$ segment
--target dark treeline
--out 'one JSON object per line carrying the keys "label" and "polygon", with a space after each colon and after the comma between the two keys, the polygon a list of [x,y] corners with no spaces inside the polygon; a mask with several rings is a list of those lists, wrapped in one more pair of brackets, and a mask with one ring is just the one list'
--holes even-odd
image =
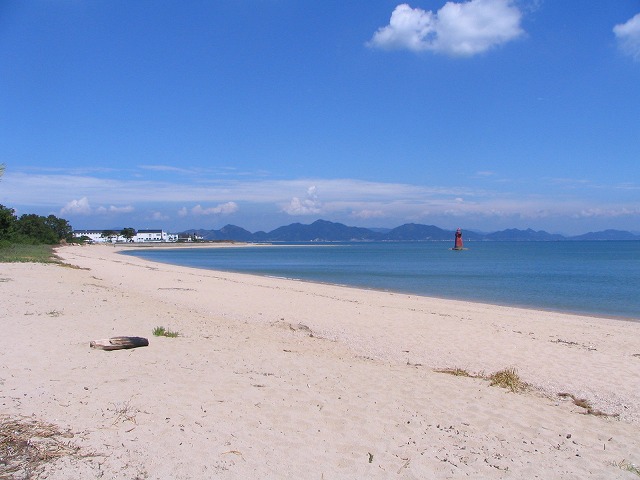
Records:
{"label": "dark treeline", "polygon": [[67,220],[51,215],[46,217],[33,214],[24,214],[19,217],[15,216],[15,210],[0,204],[0,247],[12,244],[57,244],[64,240],[71,241],[73,230]]}

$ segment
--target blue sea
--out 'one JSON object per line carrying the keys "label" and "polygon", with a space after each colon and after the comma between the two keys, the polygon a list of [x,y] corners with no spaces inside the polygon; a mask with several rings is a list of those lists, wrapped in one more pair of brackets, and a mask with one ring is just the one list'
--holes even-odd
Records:
{"label": "blue sea", "polygon": [[437,242],[323,243],[289,244],[233,248],[138,249],[125,253],[154,261],[199,268],[304,280],[428,296],[584,314],[600,315],[640,320],[640,241],[612,241],[590,242],[566,241],[562,242],[465,242],[465,251],[452,251],[449,243]]}

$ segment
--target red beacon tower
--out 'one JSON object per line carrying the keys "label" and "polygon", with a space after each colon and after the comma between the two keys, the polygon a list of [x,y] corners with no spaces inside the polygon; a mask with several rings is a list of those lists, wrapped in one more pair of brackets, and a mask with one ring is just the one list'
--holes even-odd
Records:
{"label": "red beacon tower", "polygon": [[464,250],[463,245],[462,233],[460,228],[458,228],[455,234],[455,241],[454,248],[451,250]]}

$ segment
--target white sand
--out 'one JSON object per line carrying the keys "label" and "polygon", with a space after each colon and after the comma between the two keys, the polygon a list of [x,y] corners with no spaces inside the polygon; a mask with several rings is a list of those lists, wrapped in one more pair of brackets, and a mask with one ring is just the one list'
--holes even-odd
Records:
{"label": "white sand", "polygon": [[[444,300],[163,265],[116,254],[120,247],[94,245],[59,249],[65,261],[82,269],[36,264],[0,264],[0,413],[12,418],[27,416],[73,431],[72,443],[91,456],[68,456],[51,463],[42,475],[51,479],[126,478],[173,479],[243,478],[568,478],[639,478],[615,465],[623,460],[640,465],[640,323]],[[478,378],[454,377],[433,370],[456,367],[488,374],[512,366],[533,388],[527,393],[512,393]],[[119,335],[144,336],[150,339],[149,347],[108,352],[89,348],[89,341]],[[585,415],[586,410],[556,395],[563,391],[588,400],[593,408],[618,417]],[[180,332],[178,339],[151,336],[157,325]]]}

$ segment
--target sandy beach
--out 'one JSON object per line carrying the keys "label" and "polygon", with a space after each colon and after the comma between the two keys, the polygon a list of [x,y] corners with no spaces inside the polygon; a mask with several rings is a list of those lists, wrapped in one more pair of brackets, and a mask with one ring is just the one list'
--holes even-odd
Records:
{"label": "sandy beach", "polygon": [[[571,315],[211,271],[160,264],[117,254],[124,246],[64,246],[57,251],[67,266],[48,264],[0,264],[0,421],[45,424],[56,431],[55,441],[68,447],[65,453],[33,469],[34,478],[63,479],[115,478],[132,479],[279,479],[443,479],[447,478],[634,479],[640,469],[640,322]],[[89,348],[89,341],[122,335],[147,337],[150,346],[127,350],[106,351]],[[520,393],[489,384],[489,375],[512,367],[529,387]],[[29,478],[25,469],[9,472],[8,458],[0,458],[0,478]],[[158,325],[180,334],[175,338],[152,336]],[[471,376],[456,376],[441,372],[458,368]]]}

